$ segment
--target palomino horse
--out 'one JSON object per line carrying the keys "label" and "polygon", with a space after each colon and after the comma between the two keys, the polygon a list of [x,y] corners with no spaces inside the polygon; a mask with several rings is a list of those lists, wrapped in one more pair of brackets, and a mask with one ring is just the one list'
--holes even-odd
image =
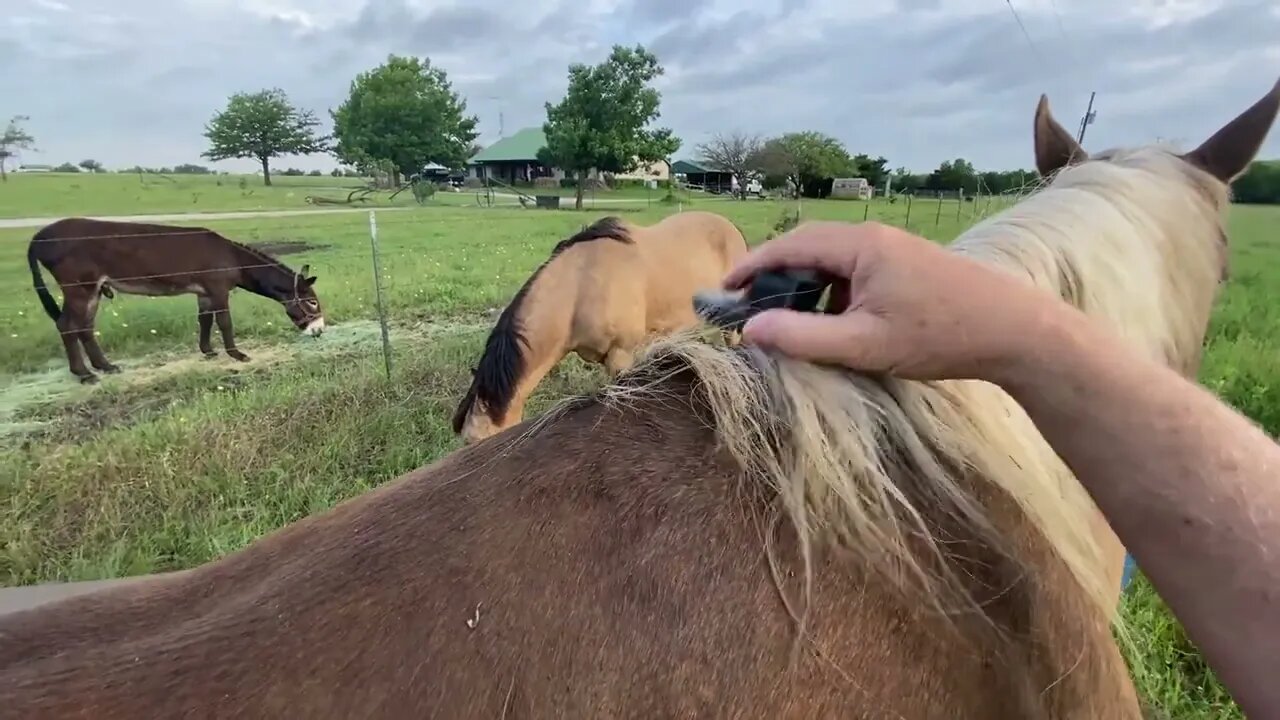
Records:
{"label": "palomino horse", "polygon": [[746,242],[740,230],[724,217],[703,211],[676,214],[645,228],[608,216],[556,245],[549,259],[534,272],[503,311],[490,334],[468,390],[455,412],[452,428],[468,442],[478,441],[521,421],[524,403],[547,372],[572,351],[589,362],[603,363],[612,376],[632,366],[634,350],[648,338],[694,327],[698,321],[689,299],[698,290],[715,287],[737,260],[746,253]]}
{"label": "palomino horse", "polygon": [[[211,343],[212,324],[217,322],[227,355],[242,362],[250,359],[236,347],[229,307],[229,293],[238,287],[282,303],[289,318],[300,331],[312,336],[322,333],[325,321],[313,286],[317,278],[308,276],[309,265],[296,273],[266,253],[241,245],[205,228],[68,218],[53,223],[36,232],[29,246],[28,257],[35,293],[60,332],[71,371],[83,382],[96,382],[97,376],[85,366],[80,349],[81,344],[94,368],[107,373],[118,372],[97,343],[93,328],[99,296],[114,297],[114,291],[148,296],[169,296],[192,293],[198,298],[199,348],[207,356],[215,356]],[[62,289],[65,304],[60,309],[41,276],[40,264],[50,271]]]}
{"label": "palomino horse", "polygon": [[[1100,563],[1090,524],[1097,508],[1014,402],[993,386],[975,381],[911,382],[800,362],[752,348],[714,346],[676,335],[655,343],[612,387],[557,409],[193,570],[64,600],[0,618],[0,709],[14,718],[291,717],[303,718],[696,717],[805,718],[1138,718],[1139,705],[1111,629],[1117,589]],[[1042,105],[1035,124],[1038,167],[1055,177],[1047,187],[961,236],[955,251],[984,259],[1077,306],[1140,350],[1189,374],[1194,371],[1225,260],[1223,220],[1229,179],[1247,167],[1280,107],[1280,87],[1186,156],[1158,147],[1113,151],[1089,160]]]}

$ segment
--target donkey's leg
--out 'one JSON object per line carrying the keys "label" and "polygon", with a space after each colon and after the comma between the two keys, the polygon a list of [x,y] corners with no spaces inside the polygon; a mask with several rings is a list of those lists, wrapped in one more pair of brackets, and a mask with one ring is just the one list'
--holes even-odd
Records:
{"label": "donkey's leg", "polygon": [[99,344],[93,329],[98,305],[98,294],[90,295],[88,302],[83,311],[84,322],[79,334],[80,341],[84,348],[93,367],[105,373],[120,373],[120,368],[109,361]]}
{"label": "donkey's leg", "polygon": [[[55,324],[59,332],[68,361],[70,372],[77,376],[83,384],[97,382],[98,377],[86,367],[80,347],[84,309],[88,302],[89,294],[83,286],[63,287],[64,302],[61,314]],[[98,292],[94,288],[93,293]]]}
{"label": "donkey's leg", "polygon": [[217,354],[212,348],[211,339],[211,333],[214,320],[214,310],[210,298],[205,295],[197,295],[198,305],[199,349],[206,358],[215,358]]}
{"label": "donkey's leg", "polygon": [[248,361],[249,357],[238,349],[235,344],[233,326],[229,308],[229,298],[226,294],[221,296],[213,296],[210,301],[213,307],[217,324],[223,340],[224,348],[228,356],[240,361]]}
{"label": "donkey's leg", "polygon": [[93,328],[93,324],[90,320],[84,329],[80,331],[79,337],[93,367],[105,373],[120,373],[120,368],[109,361],[97,340]]}

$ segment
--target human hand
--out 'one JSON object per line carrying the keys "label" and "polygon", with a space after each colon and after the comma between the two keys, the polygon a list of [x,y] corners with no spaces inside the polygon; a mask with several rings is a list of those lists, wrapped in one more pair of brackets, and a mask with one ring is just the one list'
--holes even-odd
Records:
{"label": "human hand", "polygon": [[752,318],[743,329],[743,340],[802,359],[843,365],[857,370],[888,373],[908,379],[990,378],[1001,366],[1038,350],[1034,334],[1056,313],[1064,314],[1069,307],[1013,276],[961,256],[908,232],[876,223],[853,224],[826,222],[808,223],[752,251],[723,281],[727,289],[745,288],[756,274],[766,270],[808,269],[820,272],[833,283],[826,315],[771,309]]}

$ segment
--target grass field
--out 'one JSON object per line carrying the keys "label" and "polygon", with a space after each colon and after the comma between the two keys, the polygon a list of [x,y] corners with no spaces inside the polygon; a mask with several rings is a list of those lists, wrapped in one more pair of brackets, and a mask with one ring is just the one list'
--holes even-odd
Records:
{"label": "grass field", "polygon": [[[253,361],[203,360],[195,350],[195,299],[120,297],[103,305],[97,326],[106,352],[126,370],[89,389],[70,378],[54,328],[32,295],[24,254],[31,230],[0,230],[0,585],[119,576],[193,566],[239,548],[268,531],[358,494],[455,448],[447,423],[495,312],[558,240],[600,214],[439,206],[379,214],[379,238],[394,360],[393,380],[384,379],[366,218],[360,214],[228,221],[210,225],[242,242],[303,243],[307,249],[281,257],[294,268],[310,263],[331,329],[319,339],[299,338],[278,305],[239,292],[231,303],[238,338]],[[1215,318],[1201,381],[1274,433],[1280,433],[1280,359],[1275,334],[1280,325],[1280,244],[1268,230],[1280,222],[1280,208],[1236,207],[1231,214],[1233,276]],[[1123,607],[1140,647],[1131,664],[1144,696],[1173,717],[1235,718],[1240,715],[1145,581],[1137,580]],[[973,221],[976,206],[922,202],[913,209],[911,229],[946,242]],[[763,238],[790,203],[706,201],[693,205],[723,213],[739,224],[753,242]],[[604,379],[601,371],[570,358],[557,369],[534,397],[532,413],[569,392],[591,389]],[[805,219],[863,219],[862,202],[804,202]],[[868,217],[903,225],[906,206],[874,203]],[[624,211],[627,217],[648,223],[675,209],[637,205]]]}
{"label": "grass field", "polygon": [[[365,185],[363,178],[346,178],[273,175],[272,186],[263,186],[261,177],[245,175],[168,175],[125,173],[19,173],[9,175],[8,181],[0,184],[0,218],[61,216],[69,213],[88,215],[166,213],[304,209],[331,206],[307,204],[308,195],[332,199],[345,199],[352,190]],[[622,199],[635,203],[651,198],[658,199],[664,191],[648,191],[642,188],[623,188],[615,191],[597,191],[588,194],[588,199],[603,203],[611,199]],[[389,193],[377,193],[359,207],[416,206],[412,193],[407,191],[389,201]],[[464,190],[458,193],[439,192],[435,204],[473,205],[477,203],[476,190]],[[572,196],[573,189],[556,188],[537,192]]]}

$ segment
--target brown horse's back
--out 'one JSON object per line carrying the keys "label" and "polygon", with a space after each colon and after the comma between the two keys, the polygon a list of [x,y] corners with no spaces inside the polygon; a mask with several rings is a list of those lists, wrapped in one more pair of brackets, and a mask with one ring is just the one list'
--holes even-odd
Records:
{"label": "brown horse's back", "polygon": [[[993,502],[994,517],[1046,571],[1044,578],[986,577],[1003,589],[990,613],[1013,640],[1001,641],[979,622],[959,621],[961,636],[949,635],[921,602],[901,602],[838,552],[818,556],[805,641],[795,648],[795,628],[780,599],[763,552],[769,509],[753,498],[697,408],[650,399],[625,410],[584,402],[521,442],[522,425],[316,517],[306,519],[223,560],[183,575],[70,600],[0,619],[0,709],[20,718],[140,718],[194,714],[223,717],[692,717],[1112,718],[1128,716],[1125,671],[1104,624],[1082,622],[1090,613],[1084,599],[1055,593],[1071,579],[1008,502]],[[689,378],[679,378],[663,398],[690,397]],[[791,536],[781,533],[780,555],[792,557]],[[781,568],[784,578],[799,575],[795,564]]]}

